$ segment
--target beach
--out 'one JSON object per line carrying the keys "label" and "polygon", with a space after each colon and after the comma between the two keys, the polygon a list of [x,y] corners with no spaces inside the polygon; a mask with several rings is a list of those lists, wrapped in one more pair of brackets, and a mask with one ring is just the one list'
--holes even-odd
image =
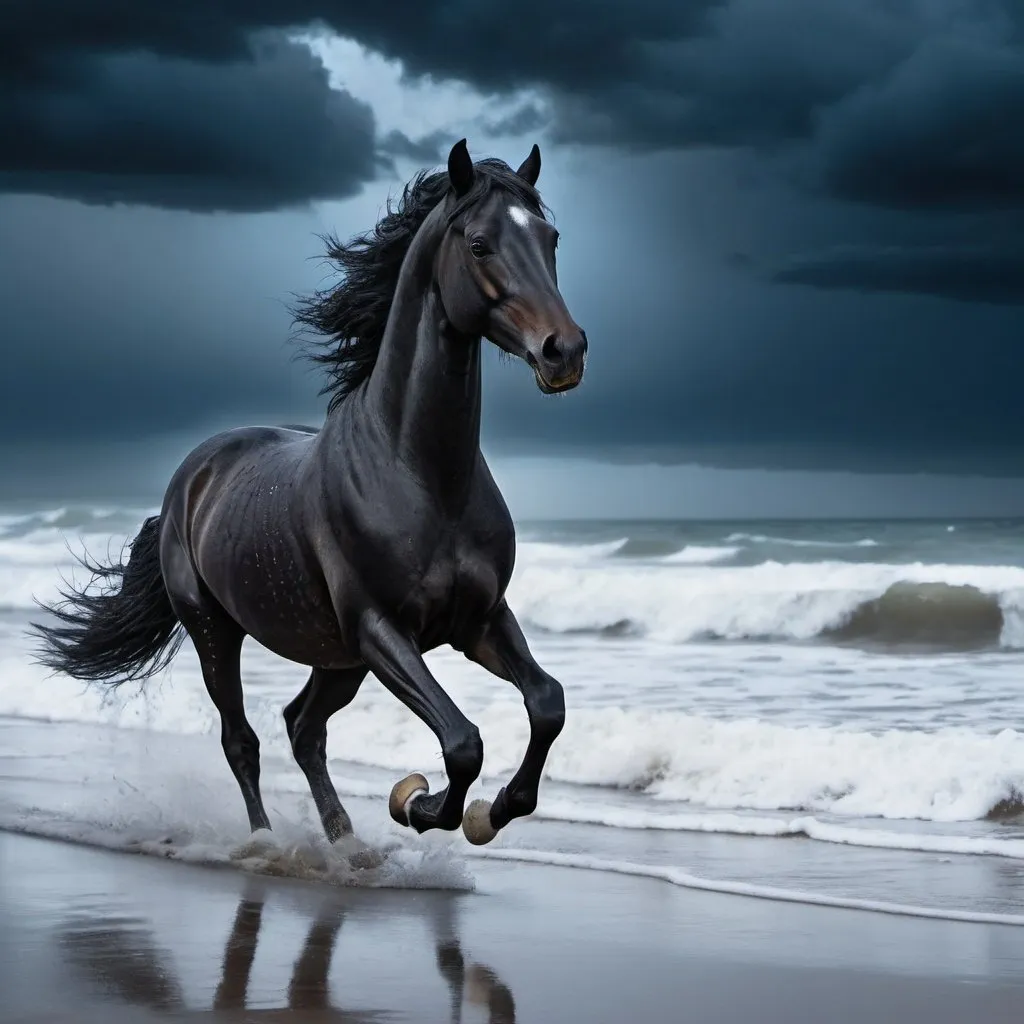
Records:
{"label": "beach", "polygon": [[1024,930],[1004,926],[925,921],[846,910],[781,905],[745,897],[675,890],[657,881],[530,865],[488,864],[478,869],[474,892],[335,887],[93,849],[0,833],[0,1019],[11,1022],[194,1020],[340,1022],[383,1020],[529,1022],[721,1021],[896,1022],[920,1017],[933,1023],[1018,1021],[1024,990]]}
{"label": "beach", "polygon": [[[33,660],[28,630],[35,597],[49,599],[72,568],[69,550],[115,551],[149,510],[127,506],[7,510],[0,528],[0,1021],[196,1019],[482,1021],[904,1021],[919,1012],[933,1022],[1018,1020],[1024,970],[1024,718],[1024,522],[523,523],[510,597],[539,661],[565,685],[568,719],[548,762],[535,815],[511,823],[488,847],[472,848],[459,832],[415,834],[387,816],[390,787],[409,771],[424,771],[433,790],[446,784],[435,737],[373,678],[328,728],[329,770],[358,835],[380,858],[367,869],[346,842],[328,846],[280,717],[306,673],[250,642],[242,652],[246,713],[261,740],[261,785],[273,831],[251,836],[190,643],[152,680],[109,692],[44,672]],[[493,798],[524,756],[528,720],[513,689],[446,648],[428,654],[427,663],[484,737],[485,769],[468,796]]]}

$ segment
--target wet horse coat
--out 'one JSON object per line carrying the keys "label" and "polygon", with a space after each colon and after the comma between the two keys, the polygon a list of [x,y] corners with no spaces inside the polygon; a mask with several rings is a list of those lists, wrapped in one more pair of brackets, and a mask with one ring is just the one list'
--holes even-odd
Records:
{"label": "wet horse coat", "polygon": [[[534,189],[541,163],[537,146],[516,172],[494,159],[473,164],[463,141],[452,148],[446,173],[419,176],[371,234],[330,251],[347,275],[340,286],[305,301],[298,318],[326,338],[315,358],[329,370],[330,409],[323,428],[246,427],[217,434],[189,453],[170,481],[159,516],[146,520],[125,564],[86,564],[109,585],[102,591],[70,590],[53,610],[58,624],[38,624],[44,663],[77,677],[111,683],[144,678],[170,661],[186,631],[197,650],[206,687],[221,716],[223,751],[243,793],[252,829],[270,828],[259,790],[259,742],[244,713],[239,657],[246,634],[280,656],[312,668],[307,684],[283,712],[295,758],[305,774],[327,835],[333,840],[352,830],[326,769],[327,719],[351,702],[370,671],[436,733],[449,785],[431,795],[422,776],[412,775],[395,786],[390,804],[394,819],[419,831],[463,827],[470,841],[486,842],[513,818],[533,812],[546,756],[564,723],[563,689],[534,659],[504,595],[516,558],[514,524],[480,450],[482,338],[528,362],[543,393],[569,390],[582,379],[587,342],[557,290],[555,264],[556,235]],[[483,767],[481,736],[430,672],[421,655],[445,643],[521,690],[530,723],[530,739],[522,765],[492,803],[477,800],[463,816],[466,792]]]}

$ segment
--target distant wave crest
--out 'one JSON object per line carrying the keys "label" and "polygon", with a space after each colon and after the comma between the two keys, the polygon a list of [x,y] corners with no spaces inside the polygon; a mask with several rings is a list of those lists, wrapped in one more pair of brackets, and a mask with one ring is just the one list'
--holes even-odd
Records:
{"label": "distant wave crest", "polygon": [[625,563],[609,560],[554,564],[524,556],[509,595],[521,616],[535,628],[551,632],[646,636],[674,643],[718,640],[794,642],[821,641],[890,647],[922,647],[934,650],[971,650],[996,647],[1024,649],[1024,569],[1014,566],[996,566],[859,563],[835,561],[783,563],[769,561],[747,566],[722,564],[729,556],[724,549],[684,550],[677,555],[660,559],[658,564]]}
{"label": "distant wave crest", "polygon": [[870,538],[865,538],[853,541],[835,541],[815,539],[795,539],[758,534],[740,533],[734,533],[725,538],[726,542],[731,544],[742,543],[767,544],[800,548],[867,548],[880,546],[878,542]]}

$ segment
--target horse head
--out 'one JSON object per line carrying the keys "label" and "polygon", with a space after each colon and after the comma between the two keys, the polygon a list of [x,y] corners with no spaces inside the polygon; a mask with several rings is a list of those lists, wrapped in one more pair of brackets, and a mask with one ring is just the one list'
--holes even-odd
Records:
{"label": "horse head", "polygon": [[585,333],[572,317],[557,286],[556,255],[558,232],[545,216],[535,188],[541,165],[540,151],[536,144],[516,172],[499,161],[486,160],[474,166],[464,139],[453,146],[447,163],[451,185],[447,230],[439,248],[436,274],[446,317],[455,330],[468,336],[485,337],[508,354],[521,358],[533,369],[539,389],[546,394],[564,392],[577,386],[583,378],[588,343]]}

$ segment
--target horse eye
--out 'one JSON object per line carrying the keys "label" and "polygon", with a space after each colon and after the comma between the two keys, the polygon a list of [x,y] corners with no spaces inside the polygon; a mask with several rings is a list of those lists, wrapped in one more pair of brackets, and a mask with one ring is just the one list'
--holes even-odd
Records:
{"label": "horse eye", "polygon": [[470,250],[475,257],[480,258],[487,255],[488,250],[486,245],[481,238],[474,238],[470,244]]}

